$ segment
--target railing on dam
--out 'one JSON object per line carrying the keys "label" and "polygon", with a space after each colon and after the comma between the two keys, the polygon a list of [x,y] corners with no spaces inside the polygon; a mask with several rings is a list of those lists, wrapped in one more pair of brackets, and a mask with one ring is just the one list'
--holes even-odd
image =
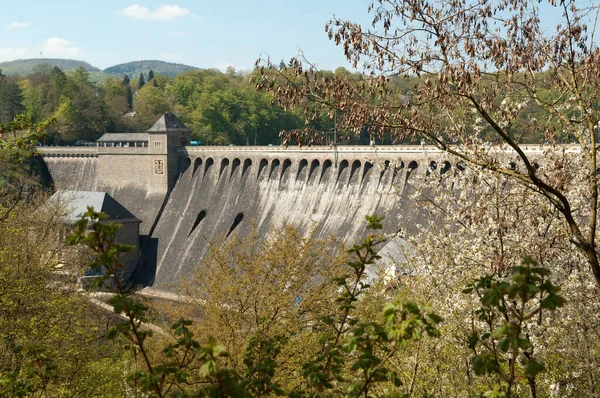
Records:
{"label": "railing on dam", "polygon": [[[434,146],[420,145],[386,145],[364,146],[340,145],[336,147],[328,146],[204,146],[187,146],[179,149],[179,154],[192,156],[204,153],[218,153],[222,156],[235,156],[242,153],[257,156],[262,154],[267,155],[308,155],[335,156],[335,154],[352,156],[369,155],[383,155],[387,157],[406,155],[410,155],[414,157],[442,154],[441,150]],[[70,146],[41,146],[36,149],[42,156],[55,157],[96,157],[100,154],[114,155],[119,154],[147,154],[147,148],[109,148]],[[541,155],[551,147],[532,144],[530,145],[522,145],[521,149],[525,152],[534,155]],[[580,153],[580,145],[565,145],[561,147],[567,152]],[[515,153],[513,149],[508,147],[496,148],[506,153]]]}
{"label": "railing on dam", "polygon": [[409,145],[394,145],[377,146],[339,145],[336,147],[325,145],[323,146],[187,146],[183,149],[187,152],[225,152],[236,153],[240,152],[261,153],[299,153],[306,154],[313,153],[326,154],[338,152],[340,153],[365,154],[372,154],[377,152],[394,153],[441,153],[439,149],[433,146]]}
{"label": "railing on dam", "polygon": [[56,146],[52,147],[48,146],[40,146],[35,149],[44,157],[97,157],[98,153],[98,147],[91,147],[75,146],[71,147],[67,146]]}
{"label": "railing on dam", "polygon": [[[325,145],[320,146],[187,146],[181,149],[189,154],[207,152],[249,153],[256,154],[260,153],[271,154],[293,153],[298,154],[332,154],[336,153],[353,154],[374,154],[378,153],[393,154],[439,154],[444,152],[438,148],[430,145],[379,145],[369,146],[347,145],[339,145],[336,147]],[[528,144],[519,146],[525,153],[540,154],[550,149],[552,147],[536,144]],[[580,153],[580,146],[574,144],[560,146],[568,152]],[[495,147],[493,148],[509,153],[516,152],[511,148],[507,146],[501,148]]]}

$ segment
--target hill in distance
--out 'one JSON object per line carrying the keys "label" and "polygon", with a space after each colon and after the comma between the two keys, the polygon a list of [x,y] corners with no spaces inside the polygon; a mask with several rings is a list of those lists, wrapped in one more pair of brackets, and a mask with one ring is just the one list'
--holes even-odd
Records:
{"label": "hill in distance", "polygon": [[152,70],[157,73],[172,77],[184,72],[199,69],[192,66],[155,60],[146,60],[129,62],[109,67],[103,71],[83,61],[64,59],[40,58],[23,59],[4,62],[0,62],[0,68],[4,75],[28,75],[33,73],[42,65],[56,66],[60,68],[65,72],[82,67],[90,73],[91,80],[101,82],[108,75],[122,78],[126,74],[133,78],[137,78],[141,72],[147,77],[149,71]]}
{"label": "hill in distance", "polygon": [[136,78],[141,72],[146,76],[151,69],[156,75],[156,73],[172,77],[176,76],[176,75],[187,71],[199,69],[195,67],[187,65],[156,60],[142,60],[140,61],[135,61],[117,65],[104,69],[104,73],[105,73],[115,76],[122,77],[126,74],[131,78]]}
{"label": "hill in distance", "polygon": [[0,62],[0,68],[5,75],[27,75],[33,73],[41,65],[47,64],[51,67],[57,66],[64,71],[75,69],[81,67],[90,72],[102,72],[101,69],[95,67],[86,62],[82,61],[66,59],[40,58],[35,58],[33,59],[22,59],[4,62]]}

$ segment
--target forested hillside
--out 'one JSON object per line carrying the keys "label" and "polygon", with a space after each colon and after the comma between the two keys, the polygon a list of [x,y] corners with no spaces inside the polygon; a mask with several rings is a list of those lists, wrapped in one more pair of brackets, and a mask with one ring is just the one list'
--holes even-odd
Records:
{"label": "forested hillside", "polygon": [[[251,73],[237,73],[233,68],[224,73],[213,69],[188,70],[173,77],[148,68],[155,66],[162,67],[186,69],[191,67],[157,61],[141,61],[110,68],[113,72],[136,71],[121,77],[110,76],[89,66],[66,71],[57,66],[38,65],[27,75],[18,75],[0,72],[0,123],[7,123],[23,112],[29,122],[36,123],[55,117],[57,121],[50,129],[47,144],[69,144],[79,140],[94,140],[106,133],[146,131],[163,112],[176,112],[191,130],[193,139],[205,145],[264,145],[285,143],[280,136],[281,131],[293,131],[288,142],[327,143],[331,141],[334,124],[326,107],[328,99],[326,92],[318,93],[320,100],[300,103],[285,111],[278,106],[272,92],[265,92],[265,86],[252,77],[258,77],[258,69]],[[534,101],[526,104],[526,111],[513,121],[509,133],[521,142],[539,142],[540,138],[535,129],[536,121],[548,117]],[[387,96],[400,104],[410,102],[417,77],[393,77],[387,82]],[[366,76],[339,67],[334,71],[319,71],[320,78],[330,82],[347,80],[361,87],[354,95],[370,96]],[[371,141],[368,122],[358,131],[337,130],[338,142],[367,144]],[[307,76],[282,63],[270,71],[297,85]],[[393,141],[389,135],[384,134],[377,138],[376,143],[417,143],[406,139]],[[487,139],[489,132],[485,128],[475,133]],[[560,141],[569,140],[568,136],[559,136]],[[541,81],[547,78],[540,74]]]}
{"label": "forested hillside", "polygon": [[174,77],[179,74],[187,71],[199,69],[198,68],[184,64],[172,63],[156,60],[143,60],[141,61],[137,61],[125,63],[109,67],[104,70],[105,73],[115,76],[122,77],[126,74],[130,76],[136,76],[141,73],[148,74],[151,70],[155,73],[166,75],[164,76]]}
{"label": "forested hillside", "polygon": [[93,66],[86,62],[82,61],[66,59],[38,58],[28,59],[0,62],[0,68],[5,75],[27,75],[35,72],[40,65],[47,65],[51,67],[55,66],[65,71],[76,69],[81,67],[90,72],[101,72],[101,69]]}
{"label": "forested hillside", "polygon": [[[163,112],[176,112],[192,131],[193,139],[208,145],[263,145],[280,143],[279,131],[301,128],[305,123],[301,110],[287,112],[276,106],[271,106],[272,94],[257,91],[255,86],[249,82],[250,76],[239,74],[232,70],[222,73],[216,70],[192,70],[172,78],[153,71],[122,77],[105,77],[101,83],[96,83],[88,71],[83,67],[65,72],[61,68],[42,65],[29,75],[2,75],[0,85],[0,123],[7,123],[23,112],[29,121],[36,123],[54,117],[56,121],[49,130],[47,144],[70,144],[78,140],[94,140],[106,133],[146,131]],[[316,128],[331,128],[330,124],[314,120],[309,123]]]}

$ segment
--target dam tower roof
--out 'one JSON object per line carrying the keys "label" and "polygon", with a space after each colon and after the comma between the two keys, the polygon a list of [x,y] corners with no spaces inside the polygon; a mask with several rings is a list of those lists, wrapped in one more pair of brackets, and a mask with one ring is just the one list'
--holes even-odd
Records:
{"label": "dam tower roof", "polygon": [[155,123],[151,128],[147,130],[149,134],[150,133],[178,132],[189,132],[189,130],[182,121],[177,118],[177,116],[171,113],[164,113]]}

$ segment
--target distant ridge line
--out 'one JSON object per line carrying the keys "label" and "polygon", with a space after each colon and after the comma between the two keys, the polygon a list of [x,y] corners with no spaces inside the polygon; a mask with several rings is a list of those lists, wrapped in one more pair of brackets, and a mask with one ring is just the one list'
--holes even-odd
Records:
{"label": "distant ridge line", "polygon": [[99,73],[103,73],[108,75],[122,77],[126,74],[130,76],[138,76],[141,72],[146,76],[151,69],[155,73],[173,77],[180,73],[183,73],[187,71],[201,69],[196,67],[179,63],[175,63],[157,60],[144,60],[127,62],[111,66],[103,70],[92,65],[84,61],[70,59],[52,58],[31,58],[29,59],[22,59],[0,62],[0,68],[5,75],[28,75],[35,72],[37,67],[44,65],[56,66],[65,71],[83,67],[86,71]]}

